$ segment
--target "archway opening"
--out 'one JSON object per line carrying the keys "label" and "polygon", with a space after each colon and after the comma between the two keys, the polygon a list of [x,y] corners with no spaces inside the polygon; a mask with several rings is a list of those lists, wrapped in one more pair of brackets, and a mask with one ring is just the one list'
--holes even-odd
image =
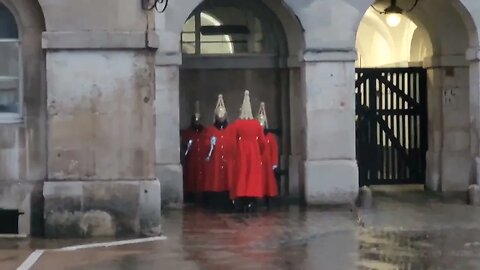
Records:
{"label": "archway opening", "polygon": [[279,144],[279,156],[282,175],[279,180],[281,197],[287,197],[289,192],[288,173],[288,160],[291,153],[290,146],[290,117],[289,98],[291,89],[300,87],[300,82],[290,82],[292,68],[286,63],[289,56],[288,43],[282,22],[274,12],[264,2],[251,0],[241,1],[226,0],[228,1],[208,0],[201,3],[190,15],[183,27],[181,38],[181,45],[184,62],[180,68],[180,127],[182,131],[189,127],[191,117],[195,112],[195,101],[200,103],[201,122],[203,126],[213,125],[214,112],[218,95],[223,94],[230,124],[238,118],[244,91],[249,89],[254,116],[256,116],[261,102],[265,102],[268,119],[269,129],[277,136]]}
{"label": "archway opening", "polygon": [[[472,20],[459,1],[446,1],[433,6],[421,1],[413,11],[402,16],[399,24],[394,27],[388,25],[385,15],[380,14],[371,8],[367,10],[360,24],[357,34],[356,45],[359,57],[356,63],[357,69],[357,157],[359,161],[360,183],[377,185],[381,177],[384,184],[409,183],[423,183],[428,189],[442,191],[458,191],[467,189],[471,176],[471,168],[469,92],[469,64],[464,56],[476,34],[468,29],[475,29],[469,24]],[[371,119],[369,133],[361,132],[358,127],[362,116]],[[359,81],[364,72],[377,74],[370,79],[371,83]],[[368,150],[375,155],[375,159],[365,162]],[[406,8],[412,1],[397,1],[401,7]],[[365,91],[369,91],[370,98],[363,99]],[[382,5],[384,1],[376,1],[375,5]],[[363,113],[365,109],[369,110],[369,116]],[[373,87],[373,92],[365,89]],[[412,75],[416,72],[423,75]],[[399,168],[404,172],[398,172]]]}
{"label": "archway opening", "polygon": [[356,67],[361,68],[378,68],[397,67],[422,66],[425,57],[432,55],[432,48],[430,38],[427,31],[421,24],[417,25],[416,23],[406,16],[402,16],[399,24],[393,27],[388,24],[386,16],[377,12],[373,8],[369,8],[365,14],[359,26],[357,33],[356,45],[358,57],[356,63]]}

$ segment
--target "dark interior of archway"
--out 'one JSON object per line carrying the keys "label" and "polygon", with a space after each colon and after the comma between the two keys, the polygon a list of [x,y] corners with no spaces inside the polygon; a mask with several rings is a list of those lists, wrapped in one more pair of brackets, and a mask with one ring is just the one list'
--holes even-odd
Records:
{"label": "dark interior of archway", "polygon": [[3,39],[16,39],[19,37],[18,30],[16,23],[16,21],[12,13],[8,10],[6,6],[1,3],[0,4],[0,38]]}
{"label": "dark interior of archway", "polygon": [[[222,1],[212,0],[203,2],[193,13],[185,25],[202,23],[189,29],[184,28],[182,37],[184,53],[183,62],[180,72],[180,126],[181,130],[188,128],[191,116],[194,112],[194,104],[197,99],[200,103],[201,122],[205,126],[212,125],[218,94],[223,94],[228,113],[229,123],[237,120],[245,89],[250,91],[253,112],[255,117],[259,109],[260,102],[266,102],[269,126],[277,134],[281,156],[288,157],[290,140],[289,131],[289,70],[284,64],[287,55],[285,34],[280,23],[273,13],[259,1]],[[282,177],[282,191],[288,184],[288,177]],[[281,168],[286,170],[286,162]],[[215,44],[220,46],[215,49]]]}

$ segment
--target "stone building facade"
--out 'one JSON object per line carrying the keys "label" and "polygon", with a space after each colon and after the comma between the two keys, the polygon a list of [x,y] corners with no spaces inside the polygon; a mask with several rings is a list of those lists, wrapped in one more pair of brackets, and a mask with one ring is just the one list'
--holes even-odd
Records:
{"label": "stone building facade", "polygon": [[[369,35],[376,30],[386,45],[402,39],[409,47],[401,64],[423,66],[428,72],[429,142],[426,188],[437,191],[466,191],[469,184],[477,182],[480,118],[480,50],[478,28],[480,21],[480,2],[476,0],[421,0],[416,8],[403,16],[416,26],[410,31],[407,24],[403,29],[410,34],[410,39],[395,36],[385,25],[384,17],[371,11],[372,0],[204,0],[171,0],[165,13],[143,10],[141,0],[0,0],[0,56],[0,80],[0,209],[19,209],[26,213],[20,217],[20,233],[52,236],[138,234],[150,231],[159,225],[161,204],[173,207],[182,203],[182,172],[180,162],[179,130],[185,128],[195,100],[200,100],[205,125],[212,120],[216,94],[224,93],[231,120],[237,115],[242,90],[252,91],[254,107],[266,100],[273,126],[281,130],[282,166],[288,169],[288,195],[309,205],[350,203],[355,199],[359,186],[355,144],[355,67],[360,65],[359,60],[376,67],[381,62]],[[236,34],[212,35],[210,26],[236,25]],[[405,52],[404,48],[389,46],[393,53]],[[399,5],[410,6],[413,1],[400,0]]]}

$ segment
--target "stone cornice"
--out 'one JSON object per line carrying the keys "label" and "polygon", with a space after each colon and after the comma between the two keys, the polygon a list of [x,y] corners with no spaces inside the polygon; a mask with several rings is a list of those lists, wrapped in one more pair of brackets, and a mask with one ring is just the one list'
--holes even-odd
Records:
{"label": "stone cornice", "polygon": [[157,51],[156,55],[155,56],[155,65],[158,66],[181,66],[182,64],[182,54],[179,52],[163,52]]}
{"label": "stone cornice", "polygon": [[324,49],[307,49],[303,52],[303,56],[300,60],[304,62],[355,62],[357,59],[357,54],[355,49],[347,48],[344,49],[340,48],[336,49],[332,48],[326,48]]}
{"label": "stone cornice", "polygon": [[477,48],[471,48],[467,49],[466,54],[466,60],[471,61],[480,61],[480,48],[476,47]]}
{"label": "stone cornice", "polygon": [[82,31],[78,32],[44,32],[42,35],[42,48],[47,50],[70,49],[156,49],[159,45],[159,39],[157,34],[155,31],[141,32],[123,32],[101,31]]}
{"label": "stone cornice", "polygon": [[466,67],[468,66],[468,62],[464,55],[438,55],[424,58],[423,67],[426,68],[447,67]]}

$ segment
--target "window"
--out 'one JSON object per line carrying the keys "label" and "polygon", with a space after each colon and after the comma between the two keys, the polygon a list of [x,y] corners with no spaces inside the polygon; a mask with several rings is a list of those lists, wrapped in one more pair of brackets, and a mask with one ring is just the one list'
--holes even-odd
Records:
{"label": "window", "polygon": [[232,6],[217,6],[205,4],[194,12],[184,25],[182,33],[182,47],[183,53],[188,54],[249,54],[268,53],[274,51],[272,44],[274,44],[272,35],[264,35],[264,33],[272,33],[271,29],[265,29],[266,27],[251,9]]}
{"label": "window", "polygon": [[0,122],[11,121],[17,121],[21,119],[22,106],[21,102],[22,98],[21,57],[21,45],[17,25],[13,14],[8,10],[6,6],[0,3],[0,88]]}

